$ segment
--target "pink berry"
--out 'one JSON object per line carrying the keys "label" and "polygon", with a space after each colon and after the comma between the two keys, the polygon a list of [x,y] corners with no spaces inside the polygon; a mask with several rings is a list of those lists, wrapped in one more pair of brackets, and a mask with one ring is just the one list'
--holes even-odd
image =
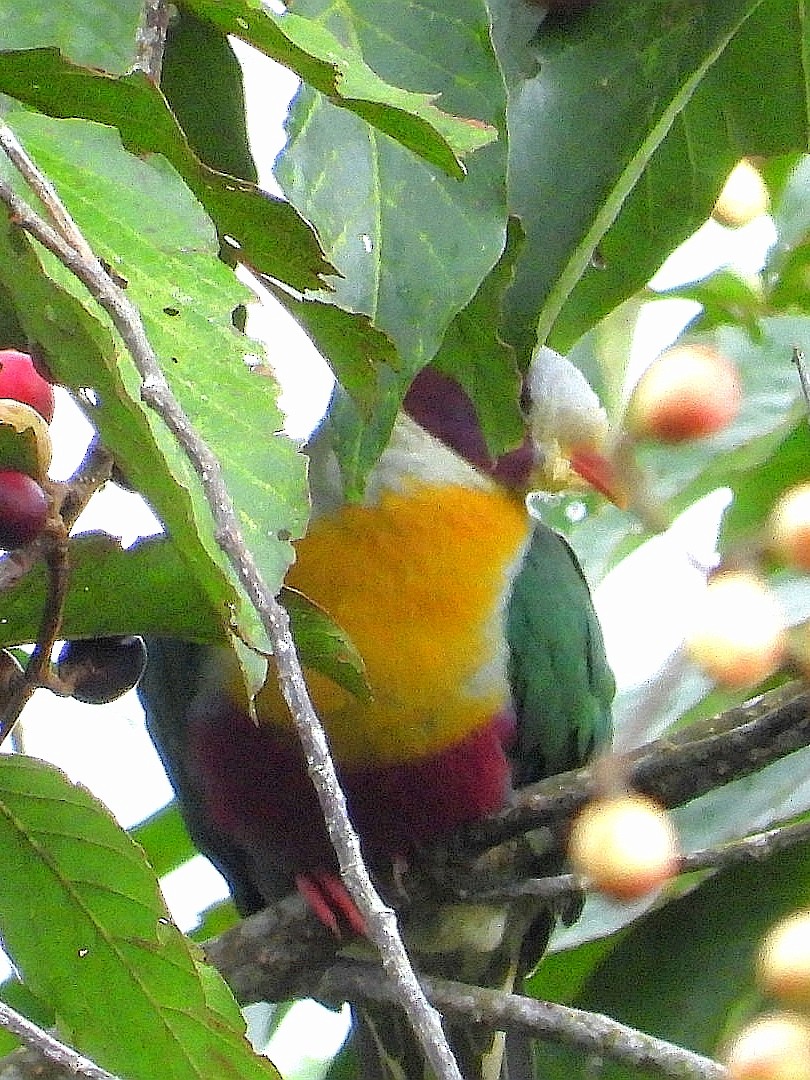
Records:
{"label": "pink berry", "polygon": [[48,501],[42,488],[33,478],[23,473],[5,470],[0,472],[0,548],[11,550],[27,544],[36,538],[43,530],[46,522],[48,510]]}
{"label": "pink berry", "polygon": [[738,372],[732,361],[713,348],[697,344],[682,344],[667,350],[644,372],[631,397],[626,418],[627,429],[636,437],[656,439],[669,444],[704,437],[722,431],[736,416],[742,404],[742,389]]}
{"label": "pink berry", "polygon": [[53,387],[37,370],[30,356],[17,350],[0,350],[0,398],[13,399],[27,404],[34,408],[49,424],[52,420],[54,412],[54,396]]}

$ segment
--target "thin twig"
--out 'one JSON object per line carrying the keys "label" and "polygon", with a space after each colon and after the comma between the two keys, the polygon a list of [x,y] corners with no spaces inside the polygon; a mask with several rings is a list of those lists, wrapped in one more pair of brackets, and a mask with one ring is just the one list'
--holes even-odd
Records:
{"label": "thin twig", "polygon": [[42,620],[34,649],[26,666],[24,675],[6,703],[0,722],[0,744],[9,735],[35,690],[46,682],[53,649],[60,632],[64,607],[68,592],[69,570],[68,533],[60,516],[54,510],[47,525],[47,544],[45,551],[48,584]]}
{"label": "thin twig", "polygon": [[[290,631],[288,616],[267,585],[244,541],[218,460],[197,433],[172,394],[144,328],[138,310],[102,266],[50,186],[26,156],[24,174],[59,227],[54,230],[0,181],[0,199],[9,207],[17,224],[50,250],[80,280],[111,319],[132,356],[142,380],[142,399],[161,416],[184,450],[199,477],[216,525],[216,538],[259,615],[273,647],[279,683],[304,748],[310,774],[348,891],[366,922],[369,936],[379,951],[386,974],[396,987],[396,997],[405,1011],[433,1072],[445,1080],[463,1080],[442,1028],[439,1013],[430,1005],[421,989],[400,936],[394,912],[380,898],[363,863],[358,836],[352,827],[322,725],[313,708]],[[9,140],[0,139],[3,148]]]}
{"label": "thin twig", "polygon": [[96,492],[106,484],[113,476],[114,458],[95,436],[80,465],[68,481],[61,485],[63,491],[61,516],[69,532]]}
{"label": "thin twig", "polygon": [[[684,854],[678,861],[677,874],[711,870],[719,870],[753,861],[759,861],[810,841],[810,821],[801,821],[794,824],[779,826],[719,845]],[[581,893],[596,891],[592,883],[586,876],[570,873],[540,877],[534,877],[507,883],[500,887],[478,893],[472,892],[465,899],[483,902],[504,901],[524,896],[553,901]]]}
{"label": "thin twig", "polygon": [[6,124],[0,124],[0,146],[34,193],[45,206],[61,236],[71,244],[77,255],[86,260],[91,261],[95,259],[92,250],[73,222],[50,181],[39,170],[19,142],[11,129]]}
{"label": "thin twig", "polygon": [[801,821],[794,824],[776,827],[715,847],[699,850],[684,856],[680,863],[680,872],[684,873],[705,870],[718,870],[753,861],[760,861],[781,852],[801,845],[810,841],[810,821]]}
{"label": "thin twig", "polygon": [[[579,1050],[602,1059],[637,1068],[651,1069],[663,1076],[681,1080],[720,1080],[728,1076],[726,1069],[717,1062],[680,1046],[630,1027],[604,1015],[506,992],[425,975],[421,981],[428,996],[445,1015],[483,1026],[487,1029],[527,1035],[545,1041]],[[327,1001],[359,1000],[390,1001],[390,992],[373,966],[344,962],[331,967],[318,990]]]}
{"label": "thin twig", "polygon": [[63,1068],[70,1075],[80,1075],[92,1080],[118,1080],[114,1075],[93,1063],[92,1061],[61,1042],[0,1000],[0,1026],[17,1037],[34,1050]]}
{"label": "thin twig", "polygon": [[170,9],[167,0],[145,0],[141,23],[136,34],[136,51],[132,71],[143,71],[156,85],[160,85],[167,33],[170,17]]}

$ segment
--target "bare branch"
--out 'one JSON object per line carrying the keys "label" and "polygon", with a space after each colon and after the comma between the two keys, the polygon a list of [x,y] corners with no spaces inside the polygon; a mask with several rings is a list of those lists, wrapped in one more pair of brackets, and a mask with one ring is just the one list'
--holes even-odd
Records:
{"label": "bare branch", "polygon": [[170,9],[168,0],[144,0],[142,19],[136,35],[135,61],[132,70],[144,72],[156,85],[160,85],[167,32],[170,19]]}
{"label": "bare branch", "polygon": [[[279,1000],[312,994],[325,967],[334,958],[335,944],[296,897],[288,897],[205,945],[208,958],[223,973],[240,1001]],[[703,759],[708,731],[725,732],[725,738],[715,745],[714,771],[725,780],[734,779],[734,767],[750,757],[740,753],[740,743],[756,747],[763,766],[796,748],[785,733],[796,719],[806,715],[810,694],[805,687],[790,684],[750,704],[678,733],[678,743],[667,737],[642,748],[637,755],[650,776],[670,770],[669,784],[687,802],[694,784],[702,787],[703,781],[692,775],[693,761]],[[479,884],[474,892],[470,887],[470,855],[466,846],[441,845],[403,873],[400,891],[411,899],[424,896],[479,900],[520,894],[525,878],[536,876],[536,863],[525,859],[519,845],[504,845],[497,849],[498,879],[485,882],[487,894]],[[739,861],[758,859],[806,841],[810,825],[804,821],[740,840],[708,852],[693,853],[684,860],[683,870],[721,868]],[[569,806],[571,815],[588,796],[588,769],[562,775],[534,788],[535,815],[543,815],[550,850],[560,853],[570,823],[561,807]],[[531,881],[528,891],[555,899],[587,883],[572,874]],[[545,806],[540,802],[538,792],[553,788],[553,794],[544,794]],[[463,890],[447,883],[464,883]]]}
{"label": "bare branch", "polygon": [[0,744],[8,736],[35,690],[46,682],[54,645],[59,636],[69,583],[68,532],[51,499],[44,543],[44,557],[46,561],[48,588],[36,644],[26,667],[24,675],[6,703],[0,718]]}
{"label": "bare branch", "polygon": [[0,143],[29,182],[58,226],[52,229],[5,184],[0,181],[0,198],[10,209],[17,224],[45,245],[84,285],[110,317],[128,349],[142,378],[142,399],[157,412],[179,441],[198,475],[216,524],[216,537],[262,621],[273,648],[280,687],[288,705],[305,752],[308,767],[347,888],[365,920],[370,938],[379,950],[385,972],[397,989],[397,998],[409,1018],[429,1064],[439,1078],[462,1080],[436,1011],[424,997],[400,936],[395,914],[380,898],[363,863],[359,840],[351,824],[322,725],[312,705],[290,631],[289,618],[268,587],[244,541],[218,460],[197,434],[170,389],[144,329],[139,312],[95,256],[51,186],[21,149],[10,129],[0,126]]}
{"label": "bare branch", "polygon": [[[57,1075],[63,1074],[74,1077],[80,1075],[92,1080],[116,1080],[115,1076],[96,1065],[90,1060],[59,1041],[0,1000],[0,1026],[20,1039],[36,1053],[32,1060],[39,1063],[37,1071],[32,1067],[30,1075],[43,1077],[42,1056],[59,1067]],[[9,1065],[14,1068],[13,1055],[0,1066],[0,1078],[10,1080]],[[32,1055],[27,1055],[30,1061]]]}
{"label": "bare branch", "polygon": [[[458,982],[425,976],[421,982],[429,997],[445,1015],[483,1026],[487,1029],[521,1034],[578,1050],[601,1059],[638,1068],[652,1069],[662,1076],[683,1080],[719,1080],[727,1076],[727,1070],[717,1062],[662,1039],[646,1034],[603,1015],[493,989],[477,987]],[[372,966],[344,963],[331,968],[322,980],[321,989],[324,999],[339,1002],[345,1000],[387,1001],[391,997],[378,973]]]}
{"label": "bare branch", "polygon": [[[791,682],[717,716],[691,725],[648,744],[625,756],[623,774],[629,786],[653,797],[669,808],[681,805],[731,781],[752,774],[792,752],[810,745],[810,690],[805,682]],[[558,848],[572,815],[595,793],[599,763],[519,789],[509,807],[490,818],[465,829],[455,848],[473,855],[532,830],[546,829],[551,837],[550,846]]]}

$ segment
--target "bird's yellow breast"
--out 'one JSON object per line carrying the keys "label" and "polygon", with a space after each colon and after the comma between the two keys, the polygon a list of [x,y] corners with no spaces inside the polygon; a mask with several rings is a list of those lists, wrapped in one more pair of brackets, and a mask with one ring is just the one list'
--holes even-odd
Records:
{"label": "bird's yellow breast", "polygon": [[[385,491],[372,506],[348,505],[316,521],[296,547],[296,561],[287,581],[322,606],[351,637],[365,661],[374,701],[362,703],[324,676],[310,672],[307,676],[314,702],[328,730],[336,758],[345,763],[404,761],[448,746],[490,719],[508,704],[507,650],[504,632],[505,608],[512,580],[528,540],[530,527],[524,506],[502,491],[413,481],[398,492]],[[260,719],[285,724],[286,709],[282,708],[272,679],[258,701]]]}

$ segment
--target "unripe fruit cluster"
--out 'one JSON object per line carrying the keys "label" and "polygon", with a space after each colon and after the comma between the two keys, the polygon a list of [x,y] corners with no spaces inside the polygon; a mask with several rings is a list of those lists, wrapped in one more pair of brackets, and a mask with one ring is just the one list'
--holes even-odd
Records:
{"label": "unripe fruit cluster", "polygon": [[[50,461],[51,447],[48,426],[54,415],[54,394],[52,385],[36,368],[30,355],[15,350],[1,350],[0,355],[0,426],[19,435],[19,453],[12,453],[13,460],[0,461],[0,548],[11,550],[27,544],[36,538],[45,527],[48,511],[48,501],[41,484]],[[3,442],[4,451],[15,444]]]}
{"label": "unripe fruit cluster", "polygon": [[805,910],[786,917],[770,929],[763,940],[757,960],[757,980],[764,993],[778,1001],[783,1010],[755,1018],[733,1040],[726,1053],[726,1063],[732,1080],[810,1080],[810,1023],[806,1015],[810,1006],[810,911]]}

